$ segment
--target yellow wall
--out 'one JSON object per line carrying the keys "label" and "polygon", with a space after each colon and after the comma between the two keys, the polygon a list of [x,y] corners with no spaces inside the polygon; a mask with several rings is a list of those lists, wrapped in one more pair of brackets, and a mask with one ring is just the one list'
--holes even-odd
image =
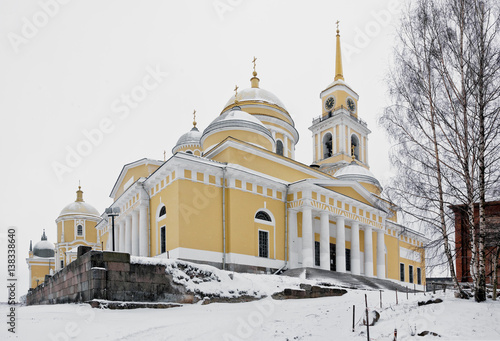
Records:
{"label": "yellow wall", "polygon": [[290,167],[256,155],[247,153],[230,147],[213,157],[214,160],[222,162],[228,162],[238,164],[244,167],[288,181],[292,182],[308,178],[317,178],[299,170],[301,166],[296,167],[299,169],[294,169]]}
{"label": "yellow wall", "polygon": [[35,288],[37,285],[37,279],[38,281],[38,285],[39,285],[43,283],[45,279],[45,275],[51,274],[49,269],[55,270],[55,261],[51,261],[50,264],[50,268],[49,267],[49,261],[43,262],[45,263],[40,264],[40,261],[37,260],[37,263],[27,261],[30,263],[31,267],[31,271],[30,288]]}
{"label": "yellow wall", "polygon": [[141,177],[147,177],[160,167],[152,164],[142,164],[127,170],[123,179],[119,186],[115,195],[114,200],[116,200],[122,193],[123,195],[124,190],[123,186],[133,177],[134,178],[133,182],[137,181]]}
{"label": "yellow wall", "polygon": [[221,142],[229,136],[234,138],[248,143],[257,145],[269,151],[274,151],[274,142],[272,142],[267,138],[259,134],[259,133],[241,130],[230,130],[213,133],[206,137],[203,142],[203,148],[204,152],[206,152],[213,147]]}

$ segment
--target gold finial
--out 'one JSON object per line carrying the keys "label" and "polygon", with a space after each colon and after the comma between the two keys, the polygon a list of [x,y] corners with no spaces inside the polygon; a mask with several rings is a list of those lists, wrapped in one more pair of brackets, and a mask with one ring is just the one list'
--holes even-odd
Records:
{"label": "gold finial", "polygon": [[164,163],[166,160],[166,151],[164,150],[163,154],[164,158]]}
{"label": "gold finial", "polygon": [[196,119],[196,110],[194,110],[193,113],[193,125],[195,128],[197,124]]}
{"label": "gold finial", "polygon": [[77,193],[77,197],[76,202],[84,202],[83,197],[83,191],[81,190],[80,181],[79,182],[78,191],[75,193]]}
{"label": "gold finial", "polygon": [[237,104],[238,102],[237,98],[238,92],[237,94],[238,87],[236,84],[234,89],[235,93],[235,98],[234,103]]}
{"label": "gold finial", "polygon": [[257,58],[254,56],[252,63],[253,63],[253,76],[251,79],[251,87],[254,88],[258,88],[259,86],[259,78],[257,78],[256,66],[256,62]]}
{"label": "gold finial", "polygon": [[336,81],[340,79],[340,80],[344,80],[343,73],[342,65],[341,48],[340,42],[339,25],[339,21],[338,19],[336,23],[337,25],[336,46],[336,61],[335,76],[334,80]]}

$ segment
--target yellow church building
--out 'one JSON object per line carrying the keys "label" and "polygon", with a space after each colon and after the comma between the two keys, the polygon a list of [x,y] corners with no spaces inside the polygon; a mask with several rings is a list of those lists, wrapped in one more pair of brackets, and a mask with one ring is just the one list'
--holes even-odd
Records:
{"label": "yellow church building", "polygon": [[89,205],[83,205],[81,194],[77,194],[77,201],[65,208],[57,220],[56,264],[58,270],[72,260],[71,251],[77,245],[86,245],[94,248],[124,252],[136,256],[173,258],[209,264],[228,270],[272,273],[279,270],[310,267],[413,284],[422,289],[425,282],[425,253],[422,247],[427,240],[423,235],[398,224],[396,206],[381,197],[382,186],[369,169],[368,137],[370,131],[358,111],[358,94],[346,83],[343,75],[339,31],[337,30],[335,73],[332,83],[320,92],[322,114],[312,120],[313,164],[307,165],[295,160],[295,147],[299,139],[292,115],[273,93],[261,88],[255,65],[249,88],[241,90],[237,87],[219,115],[201,132],[195,120],[191,130],[181,136],[172,150],[173,154],[166,162],[146,158],[124,165],[110,193],[113,203],[110,207],[120,212],[113,222],[104,212],[101,216]]}

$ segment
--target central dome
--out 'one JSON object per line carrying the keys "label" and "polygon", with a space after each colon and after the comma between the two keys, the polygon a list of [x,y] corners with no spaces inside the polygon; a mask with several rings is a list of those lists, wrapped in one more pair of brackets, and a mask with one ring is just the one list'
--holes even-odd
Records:
{"label": "central dome", "polygon": [[[254,87],[245,89],[238,93],[237,98],[238,102],[241,104],[248,101],[257,102],[267,103],[268,104],[275,105],[285,110],[286,110],[285,106],[278,97],[269,91],[261,88],[252,88]],[[225,109],[235,103],[235,95],[232,95],[230,99],[226,102]]]}

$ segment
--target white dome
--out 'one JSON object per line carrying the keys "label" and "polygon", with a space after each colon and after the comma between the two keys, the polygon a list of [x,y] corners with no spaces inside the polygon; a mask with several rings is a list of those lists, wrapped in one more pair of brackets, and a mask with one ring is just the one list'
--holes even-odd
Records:
{"label": "white dome", "polygon": [[[276,105],[282,109],[286,110],[285,106],[278,97],[269,91],[259,88],[247,88],[238,93],[237,98],[239,102],[252,101],[262,102],[271,104]],[[226,102],[225,108],[233,104],[235,100],[235,94]]]}
{"label": "white dome", "polygon": [[334,176],[339,179],[346,180],[354,180],[360,182],[370,183],[376,186],[382,190],[382,188],[379,182],[371,171],[359,165],[353,161],[348,165],[337,170]]}
{"label": "white dome", "polygon": [[251,129],[256,130],[272,138],[272,136],[270,132],[259,119],[248,113],[241,111],[239,107],[234,107],[230,110],[225,112],[216,118],[204,131],[202,137],[204,137],[215,130],[228,130],[228,128],[247,128]]}
{"label": "white dome", "polygon": [[55,245],[51,242],[48,241],[44,230],[40,241],[35,244],[33,248],[33,255],[39,257],[47,258],[54,257],[55,251]]}
{"label": "white dome", "polygon": [[200,141],[202,136],[202,133],[195,127],[193,127],[190,131],[182,135],[178,140],[175,146],[172,150],[173,153],[175,153],[175,150],[180,147],[188,145],[200,145]]}
{"label": "white dome", "polygon": [[100,216],[99,212],[91,205],[83,201],[83,190],[82,192],[79,186],[79,190],[77,192],[77,197],[76,201],[69,204],[63,208],[58,217],[69,215],[89,215],[97,217],[101,217]]}

